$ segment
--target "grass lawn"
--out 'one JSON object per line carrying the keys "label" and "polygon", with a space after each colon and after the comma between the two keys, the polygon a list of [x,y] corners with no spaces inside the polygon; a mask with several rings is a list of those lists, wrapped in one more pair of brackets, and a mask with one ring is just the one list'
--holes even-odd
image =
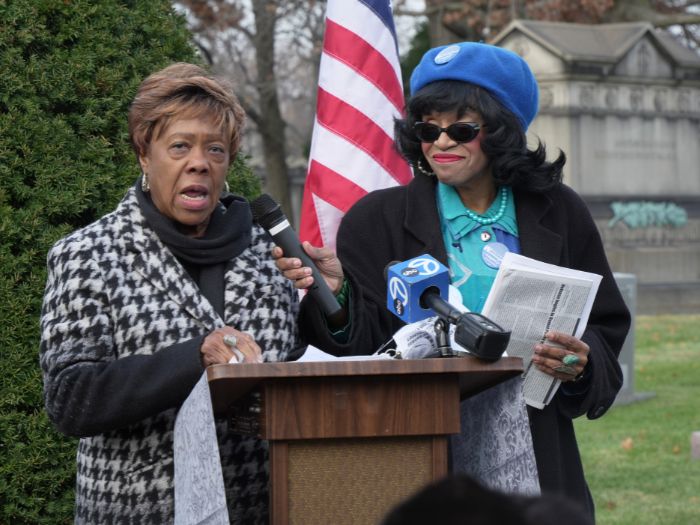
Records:
{"label": "grass lawn", "polygon": [[690,441],[692,431],[700,431],[700,315],[678,316],[638,316],[636,320],[635,341],[635,392],[654,392],[653,398],[632,404],[614,407],[600,419],[593,421],[582,418],[576,419],[576,430],[587,479],[595,501],[598,525],[683,525],[700,524],[700,460],[691,460]]}

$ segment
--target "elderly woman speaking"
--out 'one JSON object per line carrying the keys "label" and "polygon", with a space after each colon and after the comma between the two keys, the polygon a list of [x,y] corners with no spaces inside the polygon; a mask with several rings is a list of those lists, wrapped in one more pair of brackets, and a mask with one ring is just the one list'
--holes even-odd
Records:
{"label": "elderly woman speaking", "polygon": [[[62,433],[81,437],[77,454],[76,523],[168,523],[173,521],[173,428],[176,412],[207,366],[219,363],[283,360],[296,341],[296,296],[290,283],[279,274],[269,256],[272,247],[265,231],[253,224],[248,202],[225,191],[228,166],[237,153],[244,114],[231,89],[196,65],[178,63],[148,77],[141,85],[128,113],[130,138],[143,174],[112,213],[58,241],[48,254],[48,275],[41,319],[41,363],[44,379],[45,403],[50,419]],[[228,432],[224,422],[216,422],[231,521],[267,522],[267,451],[262,441]]]}

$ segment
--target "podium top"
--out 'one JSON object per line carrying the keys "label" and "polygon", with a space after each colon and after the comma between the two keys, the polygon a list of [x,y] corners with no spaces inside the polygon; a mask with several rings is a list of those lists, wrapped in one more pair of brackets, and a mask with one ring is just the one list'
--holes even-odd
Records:
{"label": "podium top", "polygon": [[255,378],[260,379],[289,378],[311,376],[382,375],[461,373],[482,372],[486,373],[523,372],[522,358],[505,357],[493,362],[487,362],[471,356],[464,357],[417,359],[402,360],[398,359],[366,359],[338,360],[310,362],[278,362],[211,365],[207,370],[209,382],[233,378]]}
{"label": "podium top", "polygon": [[403,376],[430,375],[458,375],[461,398],[466,398],[517,375],[523,372],[522,358],[505,357],[493,362],[487,362],[471,356],[463,357],[408,360],[387,359],[349,360],[337,360],[317,362],[277,362],[254,364],[231,364],[213,365],[207,368],[207,375],[215,411],[219,411],[231,402],[263,384],[294,381],[322,381],[331,378],[340,378],[375,381],[383,377],[399,378]]}

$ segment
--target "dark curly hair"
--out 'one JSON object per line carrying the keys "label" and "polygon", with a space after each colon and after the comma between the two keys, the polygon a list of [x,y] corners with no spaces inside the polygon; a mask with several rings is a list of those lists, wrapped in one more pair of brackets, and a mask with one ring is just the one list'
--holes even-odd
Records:
{"label": "dark curly hair", "polygon": [[497,185],[504,185],[535,192],[545,191],[562,182],[562,169],[566,161],[566,156],[562,151],[554,162],[547,162],[545,145],[538,139],[537,149],[532,150],[528,149],[526,136],[516,116],[496,100],[491,94],[481,87],[465,82],[453,80],[442,80],[428,84],[417,92],[407,103],[405,119],[395,119],[395,144],[399,152],[411,165],[416,166],[420,163],[423,168],[428,166],[421,150],[421,145],[413,129],[413,124],[433,112],[455,112],[460,116],[469,111],[477,112],[482,118],[486,133],[481,142],[481,148],[489,159],[493,177]]}

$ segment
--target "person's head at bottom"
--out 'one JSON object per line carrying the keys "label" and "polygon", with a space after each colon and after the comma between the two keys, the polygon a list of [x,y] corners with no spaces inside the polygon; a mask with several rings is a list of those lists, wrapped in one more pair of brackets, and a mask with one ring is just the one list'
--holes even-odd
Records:
{"label": "person's head at bottom", "polygon": [[593,525],[586,514],[573,502],[561,496],[550,494],[539,496],[523,496],[504,493],[485,487],[467,475],[455,475],[441,479],[426,486],[393,508],[384,518],[380,525],[423,525],[427,524],[444,525],[556,525],[563,523],[570,525]]}

